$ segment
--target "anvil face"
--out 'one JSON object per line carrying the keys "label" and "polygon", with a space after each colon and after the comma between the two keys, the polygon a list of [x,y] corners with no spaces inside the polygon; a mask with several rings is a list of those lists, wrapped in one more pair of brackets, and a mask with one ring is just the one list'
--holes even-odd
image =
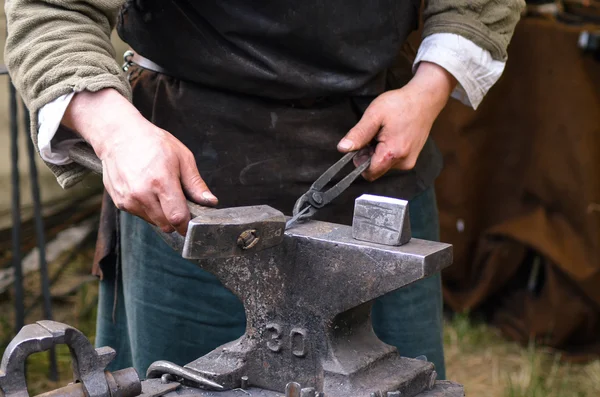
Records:
{"label": "anvil face", "polygon": [[244,304],[247,317],[247,328],[244,336],[211,352],[186,366],[231,389],[239,388],[241,376],[248,376],[250,386],[283,393],[288,382],[294,381],[331,397],[344,396],[370,396],[371,392],[401,391],[403,396],[413,396],[428,388],[434,369],[432,363],[400,357],[395,348],[381,342],[373,332],[370,315],[372,301],[378,297],[441,271],[452,262],[452,248],[447,244],[416,239],[398,248],[352,239],[352,227],[322,222],[312,221],[287,231],[282,244],[251,255],[226,259],[197,261],[198,265],[217,276],[224,285],[238,296]]}

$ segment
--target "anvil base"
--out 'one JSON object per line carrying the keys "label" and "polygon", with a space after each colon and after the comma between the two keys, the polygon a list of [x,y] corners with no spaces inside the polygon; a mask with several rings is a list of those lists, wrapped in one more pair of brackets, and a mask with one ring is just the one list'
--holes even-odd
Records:
{"label": "anvil base", "polygon": [[[178,396],[197,397],[246,397],[250,396],[255,397],[284,397],[281,393],[254,388],[250,388],[246,390],[238,389],[223,392],[205,391],[197,389],[183,387],[175,392],[172,392],[164,395],[164,397],[174,397]],[[462,385],[449,381],[437,381],[433,389],[429,391],[423,392],[414,397],[464,397],[465,395],[464,389]],[[354,397],[370,397],[368,396],[351,396]]]}

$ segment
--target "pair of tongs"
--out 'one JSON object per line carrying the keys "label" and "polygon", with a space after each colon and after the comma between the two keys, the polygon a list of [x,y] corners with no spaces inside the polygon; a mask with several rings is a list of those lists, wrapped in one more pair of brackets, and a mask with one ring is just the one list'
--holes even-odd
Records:
{"label": "pair of tongs", "polygon": [[371,157],[366,161],[357,167],[332,187],[327,190],[324,190],[334,177],[339,174],[346,165],[352,161],[359,151],[355,151],[346,154],[337,162],[321,175],[312,185],[308,191],[301,196],[296,202],[293,211],[292,217],[286,224],[286,230],[295,224],[312,218],[319,209],[329,204],[349,187],[354,181],[360,175],[368,168],[371,162]]}

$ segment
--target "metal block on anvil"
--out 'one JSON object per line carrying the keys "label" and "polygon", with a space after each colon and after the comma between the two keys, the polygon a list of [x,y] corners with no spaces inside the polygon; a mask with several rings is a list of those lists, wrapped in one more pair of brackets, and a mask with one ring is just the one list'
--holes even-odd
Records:
{"label": "metal block on anvil", "polygon": [[[247,318],[246,334],[185,366],[231,390],[241,387],[241,377],[247,377],[250,387],[282,394],[291,380],[322,393],[327,397],[368,397],[374,392],[384,393],[398,391],[405,397],[415,396],[431,388],[435,377],[434,365],[429,362],[401,357],[395,348],[380,341],[374,333],[370,317],[372,301],[378,297],[436,273],[452,263],[452,247],[447,244],[415,239],[402,246],[390,246],[353,239],[352,227],[322,222],[311,221],[286,231],[282,243],[269,249],[236,257],[195,261],[199,266],[217,276],[224,285],[238,296],[244,304]],[[229,395],[224,391],[205,395]]]}
{"label": "metal block on anvil", "polygon": [[412,237],[411,232],[408,209],[408,201],[387,197],[365,194],[356,199],[355,204],[353,222],[353,237],[358,240],[374,242],[386,245],[398,246],[408,243]]}

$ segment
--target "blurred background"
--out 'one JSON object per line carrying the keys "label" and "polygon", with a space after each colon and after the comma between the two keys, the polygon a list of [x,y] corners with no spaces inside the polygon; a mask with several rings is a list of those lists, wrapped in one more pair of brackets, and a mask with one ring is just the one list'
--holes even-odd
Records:
{"label": "blurred background", "polygon": [[[436,183],[443,241],[454,245],[455,264],[444,272],[444,295],[447,312],[445,334],[448,378],[464,384],[468,396],[600,397],[600,0],[549,1],[531,0],[509,48],[509,60],[504,75],[475,112],[455,101],[450,102],[431,131],[444,157],[445,169]],[[97,297],[96,279],[90,275],[102,189],[100,178],[91,176],[76,187],[64,192],[36,155],[31,163],[24,109],[20,107],[16,114],[10,100],[8,77],[3,76],[0,91],[0,355],[21,324],[51,317],[79,328],[93,340]],[[71,378],[69,350],[60,348],[52,354],[36,354],[29,359],[30,389],[32,395],[64,385]],[[418,36],[416,32],[405,52],[409,61],[418,46]],[[119,62],[127,46],[114,36]],[[35,206],[36,186],[39,191],[39,206]]]}

